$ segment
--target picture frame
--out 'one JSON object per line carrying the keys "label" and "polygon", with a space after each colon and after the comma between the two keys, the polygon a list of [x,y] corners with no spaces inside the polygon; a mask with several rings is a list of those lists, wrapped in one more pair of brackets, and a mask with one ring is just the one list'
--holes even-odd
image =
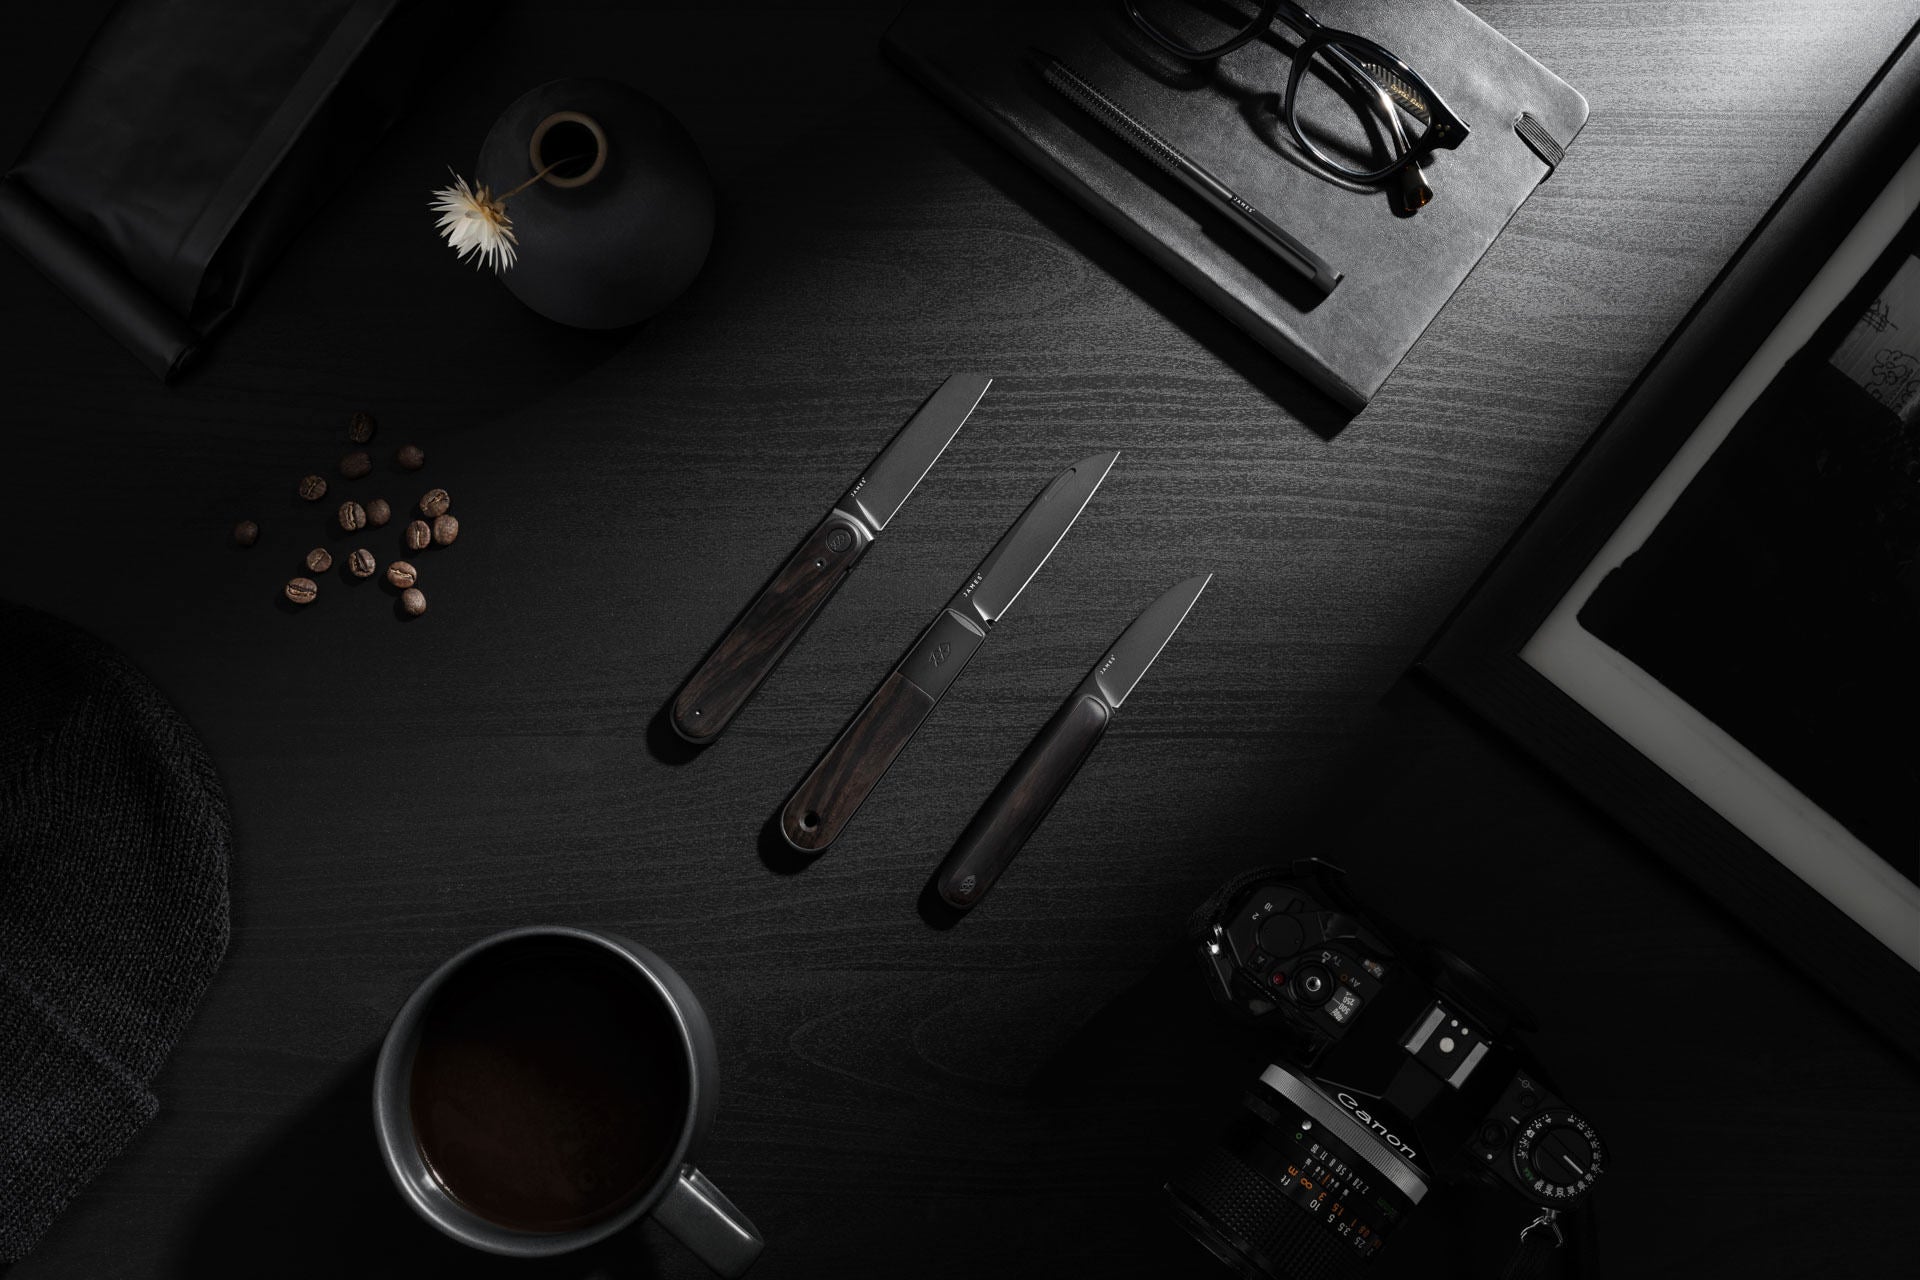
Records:
{"label": "picture frame", "polygon": [[[1881,894],[1861,892],[1868,869],[1837,853],[1810,859],[1773,838],[1765,814],[1785,814],[1748,770],[1730,769],[1717,781],[1680,767],[1608,700],[1609,675],[1568,629],[1581,601],[1636,525],[1645,527],[1711,451],[1774,349],[1789,339],[1833,276],[1857,255],[1863,218],[1885,219],[1889,191],[1920,204],[1920,156],[1910,122],[1920,116],[1920,27],[1889,58],[1415,662],[1416,674],[1512,740],[1659,854],[1912,1060],[1920,1061],[1920,891],[1882,865],[1897,883]],[[1808,823],[1847,834],[1815,807]]]}

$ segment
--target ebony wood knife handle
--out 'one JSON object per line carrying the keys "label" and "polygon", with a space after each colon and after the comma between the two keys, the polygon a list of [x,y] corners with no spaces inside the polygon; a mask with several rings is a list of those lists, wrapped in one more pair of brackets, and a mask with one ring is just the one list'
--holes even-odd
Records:
{"label": "ebony wood knife handle", "polygon": [[781,829],[788,842],[801,851],[818,852],[831,845],[985,639],[985,631],[960,614],[948,609],[931,625],[791,796],[781,815]]}
{"label": "ebony wood knife handle", "polygon": [[805,540],[683,687],[672,706],[671,723],[680,737],[697,744],[709,743],[725,728],[844,579],[873,540],[864,528],[836,509]]}
{"label": "ebony wood knife handle", "polygon": [[1089,693],[1071,699],[1050,719],[996,786],[947,856],[935,876],[936,891],[947,905],[964,910],[981,901],[1043,819],[1102,737],[1112,713],[1104,702]]}

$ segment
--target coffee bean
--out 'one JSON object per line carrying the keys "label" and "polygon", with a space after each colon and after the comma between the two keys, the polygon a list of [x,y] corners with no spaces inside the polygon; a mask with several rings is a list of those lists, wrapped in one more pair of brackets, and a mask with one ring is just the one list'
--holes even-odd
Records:
{"label": "coffee bean", "polygon": [[407,526],[405,532],[405,544],[409,550],[418,551],[425,549],[431,543],[431,530],[427,523],[421,520],[413,520]]}
{"label": "coffee bean", "polygon": [[419,501],[419,510],[429,518],[436,518],[446,513],[450,507],[450,498],[446,490],[437,488],[427,492]]}
{"label": "coffee bean", "polygon": [[351,442],[358,444],[365,444],[373,438],[376,430],[376,423],[371,413],[365,410],[355,410],[351,416],[348,431],[348,437]]}
{"label": "coffee bean", "polygon": [[333,558],[330,552],[324,547],[316,547],[309,552],[305,558],[305,564],[311,572],[318,574],[327,572],[332,566]]}
{"label": "coffee bean", "polygon": [[417,446],[410,444],[399,447],[396,453],[396,462],[403,468],[409,470],[419,470],[424,466],[425,460],[424,452]]}
{"label": "coffee bean", "polygon": [[373,498],[366,505],[368,524],[372,527],[384,527],[389,521],[391,517],[391,509],[389,503],[383,498]]}
{"label": "coffee bean", "polygon": [[417,574],[413,565],[405,560],[397,560],[389,565],[386,574],[388,582],[395,587],[404,589],[413,587],[417,580]]}
{"label": "coffee bean", "polygon": [[299,482],[297,491],[300,497],[308,501],[317,501],[326,495],[328,486],[326,480],[318,475],[308,475]]}
{"label": "coffee bean", "polygon": [[249,520],[242,520],[234,526],[232,535],[235,543],[241,547],[250,547],[256,544],[259,534],[259,528],[256,522]]}
{"label": "coffee bean", "polygon": [[339,464],[339,469],[342,475],[350,480],[362,478],[371,472],[372,464],[369,454],[364,451],[354,451],[344,455]]}
{"label": "coffee bean", "polygon": [[297,577],[290,580],[283,589],[287,599],[294,603],[304,605],[314,600],[317,594],[317,586],[312,580],[304,577]]}
{"label": "coffee bean", "polygon": [[356,548],[349,557],[348,568],[353,576],[364,579],[373,575],[377,568],[376,558],[371,551],[365,548]]}
{"label": "coffee bean", "polygon": [[409,617],[416,617],[422,615],[426,610],[426,599],[423,592],[416,588],[408,588],[402,592],[400,599],[401,608]]}
{"label": "coffee bean", "polygon": [[339,507],[338,520],[342,529],[351,532],[364,528],[367,522],[367,512],[358,502],[348,501]]}
{"label": "coffee bean", "polygon": [[459,523],[457,518],[450,514],[443,514],[435,519],[432,526],[432,539],[437,545],[444,546],[452,544],[459,534]]}

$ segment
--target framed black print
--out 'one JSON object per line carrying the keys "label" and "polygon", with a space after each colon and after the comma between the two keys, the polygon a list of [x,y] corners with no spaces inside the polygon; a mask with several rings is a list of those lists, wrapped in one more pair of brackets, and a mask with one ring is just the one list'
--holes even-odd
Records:
{"label": "framed black print", "polygon": [[1806,165],[1425,652],[1417,669],[1603,808],[1909,1055],[1920,1060],[1920,155],[1910,121],[1920,117],[1920,50],[1911,34]]}

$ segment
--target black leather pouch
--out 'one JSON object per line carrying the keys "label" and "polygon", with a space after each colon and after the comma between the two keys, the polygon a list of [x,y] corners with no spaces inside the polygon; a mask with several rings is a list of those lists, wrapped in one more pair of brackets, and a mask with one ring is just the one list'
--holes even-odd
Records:
{"label": "black leather pouch", "polygon": [[0,234],[165,381],[174,375],[247,294],[308,216],[338,187],[369,145],[398,117],[415,76],[433,5],[405,0],[310,0],[293,6],[245,0],[123,0],[103,23],[69,82],[0,186]]}

